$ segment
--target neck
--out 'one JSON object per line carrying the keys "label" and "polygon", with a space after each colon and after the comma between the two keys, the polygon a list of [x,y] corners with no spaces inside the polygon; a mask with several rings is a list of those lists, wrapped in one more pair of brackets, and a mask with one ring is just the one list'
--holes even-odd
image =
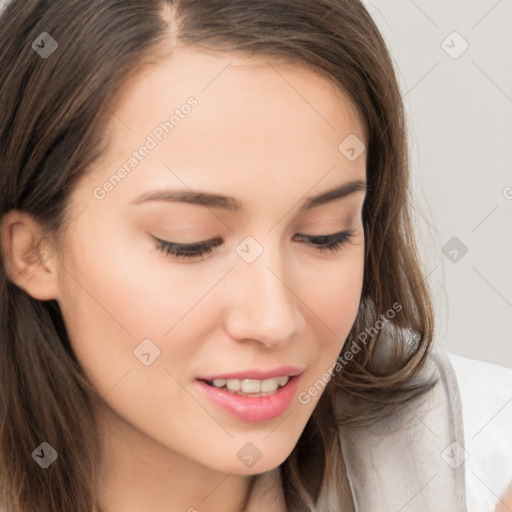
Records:
{"label": "neck", "polygon": [[221,473],[198,463],[149,438],[114,414],[111,410],[102,409],[98,416],[98,423],[102,447],[102,457],[98,481],[97,500],[99,512],[139,512],[144,509],[154,512],[167,512],[171,510],[180,510],[190,512],[205,510],[212,512],[242,512],[247,505],[254,481],[254,476]]}

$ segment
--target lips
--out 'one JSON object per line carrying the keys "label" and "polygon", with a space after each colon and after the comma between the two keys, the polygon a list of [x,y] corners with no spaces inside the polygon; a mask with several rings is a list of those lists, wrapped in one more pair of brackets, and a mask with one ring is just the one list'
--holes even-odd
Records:
{"label": "lips", "polygon": [[244,379],[257,380],[264,380],[276,377],[282,377],[287,376],[291,377],[299,375],[304,371],[302,368],[293,366],[285,366],[268,370],[254,369],[249,369],[244,371],[206,375],[197,377],[197,380],[209,382],[218,379],[222,379],[226,380],[231,379],[246,380]]}
{"label": "lips", "polygon": [[275,419],[282,415],[290,406],[297,392],[298,384],[301,374],[290,377],[287,383],[275,392],[264,396],[241,396],[229,391],[222,389],[215,388],[203,380],[196,379],[195,384],[200,394],[206,398],[223,411],[240,420],[247,422],[263,422]]}

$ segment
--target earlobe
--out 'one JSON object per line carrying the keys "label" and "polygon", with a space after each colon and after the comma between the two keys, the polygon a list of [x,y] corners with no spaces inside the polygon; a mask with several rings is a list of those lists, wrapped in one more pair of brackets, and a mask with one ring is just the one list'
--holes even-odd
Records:
{"label": "earlobe", "polygon": [[0,235],[3,257],[4,269],[8,279],[24,290],[32,297],[39,300],[49,300],[57,298],[57,283],[56,254],[51,238],[45,234],[41,226],[29,214],[15,210],[11,210],[2,217],[0,225]]}

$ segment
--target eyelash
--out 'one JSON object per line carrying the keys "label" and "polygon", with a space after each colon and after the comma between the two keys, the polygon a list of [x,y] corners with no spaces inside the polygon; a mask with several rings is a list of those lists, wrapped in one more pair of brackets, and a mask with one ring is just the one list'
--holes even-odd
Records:
{"label": "eyelash", "polygon": [[[177,258],[188,259],[199,258],[211,252],[214,248],[223,242],[220,238],[189,244],[181,244],[165,241],[154,237],[156,248],[160,251]],[[320,252],[327,250],[329,252],[335,252],[341,250],[342,246],[352,242],[355,235],[355,230],[353,229],[328,235],[318,235],[314,236],[310,235],[295,234],[300,238]]]}

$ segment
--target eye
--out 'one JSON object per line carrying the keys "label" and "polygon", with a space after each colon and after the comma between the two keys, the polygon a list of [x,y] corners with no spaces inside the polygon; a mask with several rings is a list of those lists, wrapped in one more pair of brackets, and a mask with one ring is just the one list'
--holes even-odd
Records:
{"label": "eye", "polygon": [[317,250],[321,252],[325,250],[332,252],[338,251],[346,244],[351,242],[355,236],[355,229],[338,232],[330,235],[315,235],[317,236],[310,235],[296,234],[295,236],[302,240],[306,239],[306,243],[313,246]]}
{"label": "eye", "polygon": [[157,249],[167,254],[180,258],[199,258],[204,255],[211,252],[214,248],[222,243],[222,239],[218,238],[210,240],[197,242],[192,244],[181,244],[162,240],[154,237]]}
{"label": "eye", "polygon": [[[177,258],[186,259],[198,259],[207,254],[212,252],[215,247],[223,243],[222,239],[218,237],[210,240],[202,241],[191,244],[181,244],[162,240],[154,237],[156,248],[160,251]],[[343,245],[350,243],[355,236],[355,230],[353,229],[327,235],[315,235],[295,234],[293,238],[314,247],[319,253],[326,250],[332,252],[340,250]]]}

